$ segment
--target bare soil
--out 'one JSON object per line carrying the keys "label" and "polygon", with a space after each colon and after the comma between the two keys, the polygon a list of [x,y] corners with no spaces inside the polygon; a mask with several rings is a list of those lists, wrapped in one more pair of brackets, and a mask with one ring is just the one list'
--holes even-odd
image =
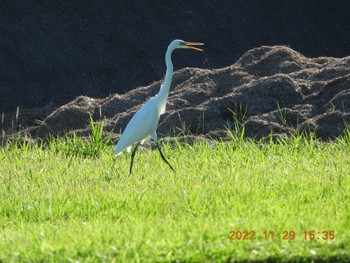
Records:
{"label": "bare soil", "polygon": [[17,106],[21,109],[46,106],[59,107],[82,95],[94,98],[104,98],[114,93],[123,94],[138,87],[147,85],[162,78],[165,71],[164,56],[167,45],[174,39],[178,38],[188,41],[205,42],[205,53],[191,53],[178,51],[173,60],[177,70],[186,67],[211,68],[222,68],[230,65],[250,49],[265,45],[286,45],[310,57],[326,56],[339,57],[349,56],[350,31],[349,27],[350,1],[344,0],[331,1],[327,0],[251,1],[117,1],[106,0],[96,1],[71,0],[49,1],[1,1],[0,10],[0,114],[16,111]]}

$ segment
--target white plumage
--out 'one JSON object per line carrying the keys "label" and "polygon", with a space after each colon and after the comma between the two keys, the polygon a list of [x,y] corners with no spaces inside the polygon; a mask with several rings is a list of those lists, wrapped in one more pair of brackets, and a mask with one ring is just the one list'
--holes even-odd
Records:
{"label": "white plumage", "polygon": [[[160,115],[165,112],[167,99],[172,80],[173,70],[173,65],[171,59],[172,52],[177,48],[188,48],[199,51],[203,51],[203,50],[192,45],[203,45],[203,43],[193,42],[186,42],[182,40],[175,40],[170,43],[166,52],[165,59],[167,69],[165,79],[157,95],[146,102],[136,113],[128,123],[116,147],[115,154],[118,155],[122,153],[126,149],[129,153],[134,143],[143,143],[151,138],[154,140],[160,153],[162,158],[170,167],[173,170],[172,166],[168,162],[163,155],[157,142],[157,138],[156,131]],[[138,144],[137,144],[132,154],[130,169],[130,174],[132,170],[133,160]]]}

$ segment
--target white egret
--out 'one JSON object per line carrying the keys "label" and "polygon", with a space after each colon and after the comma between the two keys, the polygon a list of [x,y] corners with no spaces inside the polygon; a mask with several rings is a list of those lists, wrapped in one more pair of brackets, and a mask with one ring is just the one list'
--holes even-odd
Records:
{"label": "white egret", "polygon": [[136,113],[128,123],[117,144],[115,154],[118,155],[122,153],[126,148],[129,153],[134,142],[136,144],[131,155],[130,172],[131,175],[135,153],[140,143],[142,144],[152,138],[156,145],[162,158],[169,166],[173,170],[173,168],[163,155],[157,140],[156,130],[160,116],[165,112],[166,104],[167,99],[172,80],[173,70],[173,65],[171,59],[172,51],[178,48],[182,48],[191,49],[199,51],[203,51],[203,50],[193,46],[204,45],[203,43],[193,42],[188,42],[181,40],[173,40],[168,47],[165,56],[166,68],[167,66],[165,79],[157,95],[148,100]]}

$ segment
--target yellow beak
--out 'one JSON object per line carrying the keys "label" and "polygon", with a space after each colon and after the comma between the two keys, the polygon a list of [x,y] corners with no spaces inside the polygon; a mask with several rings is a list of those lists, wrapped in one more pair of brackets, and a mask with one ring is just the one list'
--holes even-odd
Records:
{"label": "yellow beak", "polygon": [[192,46],[204,45],[204,43],[196,42],[185,42],[185,44],[188,48],[199,51],[203,51],[203,49],[195,47]]}

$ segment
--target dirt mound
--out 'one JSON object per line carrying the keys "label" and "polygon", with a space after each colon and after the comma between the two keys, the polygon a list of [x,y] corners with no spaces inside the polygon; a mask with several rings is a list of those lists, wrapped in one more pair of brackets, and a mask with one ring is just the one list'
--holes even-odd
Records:
{"label": "dirt mound", "polygon": [[[173,82],[168,101],[166,113],[161,116],[158,128],[158,133],[168,136],[175,136],[184,132],[209,136],[222,136],[227,128],[233,129],[236,119],[244,124],[246,136],[258,138],[269,136],[272,131],[275,136],[286,136],[298,129],[315,131],[316,135],[324,139],[332,139],[342,134],[350,120],[350,57],[340,58],[323,57],[315,58],[308,58],[285,46],[264,46],[250,50],[246,53],[234,64],[228,67],[210,70],[206,69],[187,68],[174,72]],[[123,95],[114,94],[104,99],[94,99],[82,96],[55,110],[39,124],[26,130],[32,137],[44,137],[51,133],[60,135],[73,130],[80,134],[85,135],[89,133],[89,114],[96,121],[104,120],[105,132],[116,135],[123,130],[128,122],[138,109],[151,97],[157,93],[162,81],[158,81],[148,86],[135,89]]]}
{"label": "dirt mound", "polygon": [[[193,1],[146,1],[139,0],[129,1],[108,1],[62,0],[58,1],[1,1],[0,14],[0,113],[15,111],[17,106],[21,108],[32,108],[52,104],[56,107],[62,106],[81,94],[96,98],[103,98],[112,93],[124,93],[162,78],[165,71],[164,53],[168,44],[175,38],[206,43],[205,53],[187,53],[178,51],[174,61],[177,69],[185,67],[202,67],[220,68],[230,65],[249,49],[263,45],[287,44],[296,50],[313,57],[323,55],[339,57],[347,56],[349,49],[350,35],[348,18],[350,14],[350,2],[342,0],[334,1],[323,0],[263,1],[203,1],[199,4]],[[283,67],[284,73],[301,65],[287,64]],[[261,67],[264,63],[275,62],[268,56],[255,67]],[[283,54],[276,53],[274,59],[284,58]],[[249,54],[244,61],[249,62],[251,58]]]}

